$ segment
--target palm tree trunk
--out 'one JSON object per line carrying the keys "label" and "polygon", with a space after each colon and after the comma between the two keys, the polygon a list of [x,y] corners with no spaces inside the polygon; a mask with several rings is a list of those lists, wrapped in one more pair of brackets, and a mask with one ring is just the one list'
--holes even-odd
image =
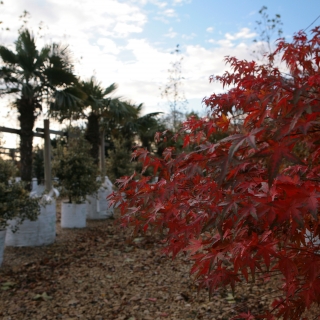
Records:
{"label": "palm tree trunk", "polygon": [[99,116],[94,113],[91,113],[88,118],[87,128],[85,136],[86,139],[91,145],[90,153],[93,158],[95,163],[98,165],[99,161],[99,150],[100,142],[99,121]]}
{"label": "palm tree trunk", "polygon": [[29,189],[31,185],[32,176],[33,146],[33,129],[36,117],[34,113],[35,107],[38,104],[35,98],[23,98],[23,97],[17,101],[18,110],[20,114],[18,118],[20,122],[21,133],[20,134],[20,151],[21,165],[20,170],[21,180],[26,182]]}

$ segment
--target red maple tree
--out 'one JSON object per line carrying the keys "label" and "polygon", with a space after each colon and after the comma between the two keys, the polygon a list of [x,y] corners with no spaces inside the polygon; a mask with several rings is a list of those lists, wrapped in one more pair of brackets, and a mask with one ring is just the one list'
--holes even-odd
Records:
{"label": "red maple tree", "polygon": [[[143,163],[143,171],[152,166],[159,177],[158,183],[150,184],[150,178],[135,175],[118,180],[119,191],[113,194],[111,203],[120,203],[122,223],[146,231],[149,226],[166,232],[166,252],[175,256],[180,252],[188,252],[194,264],[191,270],[201,287],[208,287],[210,293],[220,287],[229,285],[234,289],[237,283],[262,278],[266,281],[277,275],[281,275],[279,288],[283,293],[259,318],[273,319],[281,317],[285,319],[299,319],[305,310],[315,303],[320,303],[320,225],[319,221],[320,175],[320,26],[312,30],[311,40],[302,31],[294,35],[292,44],[279,39],[276,51],[269,56],[269,64],[259,65],[253,61],[240,60],[228,56],[225,61],[231,66],[232,72],[226,72],[221,76],[211,77],[211,81],[219,81],[230,89],[224,93],[212,95],[204,100],[209,110],[207,117],[201,119],[191,118],[185,122],[176,137],[184,139],[184,151],[178,154],[173,147],[167,148],[160,159],[142,149],[136,150],[133,156]],[[272,64],[273,56],[280,53],[288,71],[284,73]],[[227,131],[227,137],[213,143],[213,135]],[[249,312],[240,314],[240,318],[255,319]]]}

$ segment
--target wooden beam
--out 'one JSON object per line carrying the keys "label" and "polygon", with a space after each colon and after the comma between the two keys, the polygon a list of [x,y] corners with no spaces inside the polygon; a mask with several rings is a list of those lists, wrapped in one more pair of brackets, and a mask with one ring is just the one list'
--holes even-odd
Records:
{"label": "wooden beam", "polygon": [[9,153],[11,152],[6,152],[0,151],[1,156],[2,155],[6,155],[8,156],[13,160],[17,159],[15,158],[20,158],[20,155]]}
{"label": "wooden beam", "polygon": [[[63,131],[51,130],[50,129],[50,134],[54,134],[63,136],[72,137],[77,137],[77,134]],[[39,132],[44,132],[44,129],[42,128],[36,128],[36,131]]]}
{"label": "wooden beam", "polygon": [[[20,135],[21,135],[21,131],[20,129],[16,129],[4,127],[0,126],[0,132],[13,133]],[[36,132],[33,132],[33,136],[37,137],[44,138],[44,135],[40,133]]]}
{"label": "wooden beam", "polygon": [[13,152],[18,151],[20,150],[16,148],[11,148],[1,147],[0,145],[0,149],[10,150],[11,151],[12,149]]}
{"label": "wooden beam", "polygon": [[[54,134],[63,136],[67,136],[68,133],[63,131],[61,131],[51,130],[50,128],[49,132],[50,134]],[[44,129],[42,128],[36,128],[36,132],[44,132]]]}
{"label": "wooden beam", "polygon": [[21,130],[19,129],[14,129],[0,126],[0,131],[3,132],[12,133],[19,134],[20,136]]}

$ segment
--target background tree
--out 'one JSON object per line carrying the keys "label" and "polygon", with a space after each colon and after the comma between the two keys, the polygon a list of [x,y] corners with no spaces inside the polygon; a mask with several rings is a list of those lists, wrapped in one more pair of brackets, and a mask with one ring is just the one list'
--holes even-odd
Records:
{"label": "background tree", "polygon": [[[9,31],[10,29],[9,27],[5,27],[4,22],[5,21],[0,20],[1,30],[2,31]],[[4,1],[0,1],[0,7],[2,11],[2,5],[4,5]],[[1,20],[1,16],[0,18]]]}
{"label": "background tree", "polygon": [[274,36],[281,38],[283,34],[282,25],[283,25],[280,14],[276,14],[272,19],[267,12],[268,8],[264,5],[259,11],[261,19],[256,21],[256,25],[255,29],[258,33],[259,37],[253,40],[255,43],[259,43],[257,50],[253,50],[253,56],[258,60],[264,60],[265,56],[274,52],[275,46],[274,44],[275,42]]}
{"label": "background tree", "polygon": [[[199,119],[193,117],[184,123],[179,133],[186,151],[177,154],[172,147],[165,150],[161,159],[150,155],[146,150],[140,149],[135,152],[135,156],[142,164],[144,170],[151,168],[160,175],[159,181],[150,188],[148,176],[137,179],[135,174],[118,180],[119,191],[113,195],[114,204],[120,202],[123,225],[133,225],[136,232],[147,230],[149,226],[165,232],[166,252],[174,257],[180,252],[188,253],[194,264],[191,271],[200,287],[207,287],[210,295],[220,287],[230,286],[234,291],[238,282],[277,279],[279,284],[275,299],[271,306],[255,316],[260,319],[300,320],[304,311],[314,303],[320,304],[320,235],[319,212],[320,188],[319,169],[320,141],[320,89],[320,26],[312,30],[313,35],[311,39],[302,31],[294,35],[292,44],[281,40],[270,57],[271,62],[274,55],[280,54],[290,73],[283,74],[270,63],[260,65],[253,61],[240,60],[228,56],[226,60],[233,71],[211,79],[231,88],[226,92],[206,97],[205,102],[210,112],[210,117]],[[227,116],[233,108],[244,115],[242,127],[234,126]],[[230,134],[220,141],[211,141],[211,136],[217,132]],[[238,315],[235,319],[255,319],[249,310]],[[302,143],[308,146],[309,153],[296,152],[295,147]]]}
{"label": "background tree", "polygon": [[[4,4],[4,2],[2,1],[0,1],[0,6]],[[0,20],[0,24],[2,24],[4,22]]]}
{"label": "background tree", "polygon": [[114,182],[121,177],[125,175],[132,175],[136,167],[136,163],[131,161],[132,155],[131,157],[132,149],[128,147],[126,140],[120,139],[113,139],[113,143],[112,148],[110,148],[108,152],[108,156],[106,160],[106,171],[108,176],[112,182]]}
{"label": "background tree", "polygon": [[164,129],[159,117],[163,113],[159,112],[149,113],[144,115],[140,114],[142,113],[143,104],[136,105],[132,104],[133,109],[134,107],[135,113],[130,117],[126,118],[126,120],[123,124],[119,132],[121,136],[128,141],[132,141],[127,145],[131,148],[134,142],[140,144],[141,147],[145,148],[149,151],[151,151],[154,140],[154,135],[159,131],[163,131]]}
{"label": "background tree", "polygon": [[185,96],[183,88],[182,65],[183,58],[181,55],[181,51],[178,43],[175,50],[171,53],[174,55],[174,59],[171,63],[171,67],[168,70],[168,78],[167,82],[164,86],[160,88],[161,92],[161,97],[168,101],[171,114],[166,117],[166,120],[171,126],[174,133],[178,130],[178,124],[183,120],[184,112],[185,107],[188,102]]}
{"label": "background tree", "polygon": [[13,105],[18,111],[21,131],[20,138],[21,172],[21,179],[29,184],[32,178],[32,161],[33,129],[35,121],[38,116],[43,110],[44,104],[49,106],[72,108],[80,102],[79,92],[72,86],[77,83],[77,79],[73,73],[73,69],[67,49],[56,44],[48,45],[39,50],[37,49],[34,37],[28,29],[24,29],[20,31],[18,39],[15,43],[15,53],[4,46],[0,46],[0,57],[2,61],[2,66],[0,69],[0,95],[13,95],[15,98]]}
{"label": "background tree", "polygon": [[164,128],[159,121],[158,116],[161,114],[158,112],[141,115],[143,104],[136,105],[132,104],[130,105],[135,109],[135,113],[130,117],[126,117],[124,121],[118,124],[111,132],[111,136],[109,139],[109,144],[107,152],[107,173],[110,179],[114,181],[124,175],[131,175],[134,171],[139,169],[139,164],[131,161],[132,155],[132,151],[139,147],[144,148],[152,152],[155,152],[157,147],[155,146],[154,136],[157,131],[163,131]]}
{"label": "background tree", "polygon": [[37,146],[35,147],[33,153],[33,176],[37,178],[38,184],[43,183],[45,177],[44,174],[44,148],[39,146]]}
{"label": "background tree", "polygon": [[112,84],[106,88],[102,88],[101,84],[96,81],[93,76],[88,82],[82,82],[82,90],[87,94],[87,98],[85,101],[85,107],[89,108],[89,114],[87,117],[87,127],[85,137],[91,145],[91,154],[97,164],[99,161],[99,148],[101,143],[100,132],[103,128],[111,123],[119,123],[126,117],[132,116],[134,112],[133,108],[128,104],[122,101],[118,98],[113,98],[109,97],[117,88],[116,84]]}
{"label": "background tree", "polygon": [[109,96],[116,90],[117,85],[112,83],[109,87],[105,88],[93,76],[89,80],[79,82],[79,89],[84,95],[82,102],[76,105],[76,108],[71,109],[66,106],[62,109],[57,106],[57,108],[52,110],[51,115],[57,118],[61,122],[66,119],[83,119],[87,120],[85,136],[86,139],[91,145],[90,153],[97,165],[99,162],[99,149],[101,142],[101,131],[104,130],[108,133],[126,120],[136,115],[136,111],[131,104],[119,98]]}

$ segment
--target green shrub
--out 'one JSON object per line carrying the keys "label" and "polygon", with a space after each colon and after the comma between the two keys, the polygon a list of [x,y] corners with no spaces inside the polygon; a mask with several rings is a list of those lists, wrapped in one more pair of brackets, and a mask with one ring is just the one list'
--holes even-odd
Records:
{"label": "green shrub", "polygon": [[20,224],[26,219],[32,220],[32,221],[36,220],[40,212],[40,208],[39,206],[38,199],[30,198],[29,191],[26,190],[24,183],[20,182],[19,183],[15,182],[14,177],[16,170],[15,166],[11,162],[3,160],[4,159],[0,158],[0,229],[6,228],[8,224],[8,220],[16,218],[18,220],[18,224]]}
{"label": "green shrub", "polygon": [[56,154],[53,163],[53,171],[55,176],[59,178],[59,183],[62,187],[61,192],[61,196],[67,196],[70,203],[81,203],[85,201],[86,195],[92,194],[98,190],[99,184],[96,180],[98,172],[97,167],[89,153],[90,147],[89,143],[84,139],[80,131],[78,137],[70,139],[67,147],[61,145],[57,147]]}
{"label": "green shrub", "polygon": [[108,152],[109,157],[106,160],[106,171],[107,175],[112,182],[119,178],[123,176],[130,175],[134,172],[137,162],[131,162],[132,152],[130,149],[128,149],[126,141],[122,141],[118,139],[113,140],[114,145],[114,149]]}

